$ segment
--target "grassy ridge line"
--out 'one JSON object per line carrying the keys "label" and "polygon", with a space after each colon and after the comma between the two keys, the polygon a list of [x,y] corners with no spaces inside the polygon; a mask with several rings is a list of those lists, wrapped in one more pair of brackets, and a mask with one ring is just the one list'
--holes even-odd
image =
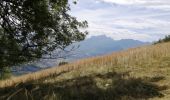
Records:
{"label": "grassy ridge line", "polygon": [[0,88],[8,87],[17,85],[21,83],[31,82],[32,81],[41,79],[55,75],[60,75],[60,73],[62,73],[66,72],[70,70],[70,68],[72,68],[73,71],[74,67],[71,67],[71,63],[70,65],[65,66],[55,67],[48,69],[47,69],[40,71],[32,73],[31,73],[24,75],[16,77],[13,77],[9,79],[5,80],[1,80],[0,83]]}
{"label": "grassy ridge line", "polygon": [[63,73],[68,72],[75,69],[79,69],[80,67],[78,66],[83,65],[84,65],[85,62],[89,62],[90,61],[91,63],[91,59],[96,59],[97,57],[94,58],[86,59],[71,63],[69,65],[65,65],[53,67],[49,69],[46,69],[41,71],[35,72],[20,76],[16,77],[13,77],[9,79],[5,80],[1,80],[0,83],[0,88],[8,87],[17,85],[21,83],[24,83],[33,81],[46,78],[47,77],[49,77],[59,75]]}
{"label": "grassy ridge line", "polygon": [[96,65],[102,65],[108,63],[110,63],[110,65],[116,65],[114,66],[123,65],[135,65],[135,63],[141,60],[145,60],[147,63],[148,59],[156,58],[165,57],[169,55],[170,47],[170,43],[164,43],[162,44],[153,45],[149,46],[145,46],[137,48],[135,48],[119,52],[104,56],[96,57],[85,59],[78,61],[74,62],[70,64],[59,67],[56,67],[33,73],[32,73],[18,77],[13,77],[10,79],[2,81],[0,81],[0,88],[8,87],[18,85],[16,84],[24,83],[49,77],[57,75],[59,75],[64,72],[68,72],[77,69],[87,67],[91,65],[95,66]]}

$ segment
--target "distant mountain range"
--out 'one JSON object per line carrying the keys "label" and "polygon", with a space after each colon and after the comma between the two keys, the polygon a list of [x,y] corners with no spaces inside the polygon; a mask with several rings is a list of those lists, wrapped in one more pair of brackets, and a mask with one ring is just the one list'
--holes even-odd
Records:
{"label": "distant mountain range", "polygon": [[[114,40],[111,38],[104,36],[106,35],[102,35],[100,36],[94,36],[90,38],[86,39],[83,41],[76,43],[75,43],[68,47],[69,48],[74,47],[72,46],[78,47],[78,46],[80,47],[76,49],[71,53],[74,53],[70,55],[72,56],[68,56],[67,61],[72,61],[84,58],[96,56],[108,54],[110,53],[119,51],[124,50],[130,48],[136,47],[149,44],[148,42],[143,42],[136,40],[130,39]],[[33,72],[46,68],[55,66],[60,62],[54,59],[50,59],[48,60],[42,60],[38,62],[33,64],[25,65],[22,67],[17,67],[13,69],[14,73],[17,75],[18,75],[26,73]]]}
{"label": "distant mountain range", "polygon": [[[80,58],[90,57],[95,56],[107,54],[118,51],[124,50],[130,48],[136,47],[149,44],[148,42],[144,42],[136,40],[130,39],[114,40],[111,38],[104,36],[106,35],[103,35],[99,36],[94,36],[90,38],[75,44],[72,44],[77,46],[79,45],[80,47],[76,50],[74,51],[75,53],[74,57],[75,59]],[[73,56],[72,57],[73,59]]]}

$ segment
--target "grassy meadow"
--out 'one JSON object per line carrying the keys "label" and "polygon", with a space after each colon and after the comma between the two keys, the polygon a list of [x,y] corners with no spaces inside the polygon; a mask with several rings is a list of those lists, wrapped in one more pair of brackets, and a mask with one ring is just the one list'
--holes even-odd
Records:
{"label": "grassy meadow", "polygon": [[0,100],[170,100],[170,42],[164,43],[134,48],[114,53],[108,55],[90,58],[80,60],[72,63],[33,73],[17,77],[12,77],[9,79],[0,81]]}

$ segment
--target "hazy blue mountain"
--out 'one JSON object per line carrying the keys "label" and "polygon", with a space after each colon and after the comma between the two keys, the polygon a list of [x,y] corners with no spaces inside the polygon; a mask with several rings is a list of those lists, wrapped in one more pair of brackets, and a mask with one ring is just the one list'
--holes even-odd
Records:
{"label": "hazy blue mountain", "polygon": [[76,50],[74,51],[76,55],[75,58],[78,57],[76,58],[81,58],[94,56],[107,54],[118,51],[123,50],[130,48],[136,47],[148,44],[150,44],[146,42],[142,42],[137,40],[130,39],[114,40],[111,38],[104,36],[106,35],[102,35],[100,36],[94,36],[81,42],[74,44],[75,45],[79,45],[80,47]]}
{"label": "hazy blue mountain", "polygon": [[29,64],[31,65],[27,64],[29,65],[19,66],[13,67],[12,70],[13,74],[16,76],[24,74],[38,71],[42,69],[40,66],[37,66],[33,64]]}

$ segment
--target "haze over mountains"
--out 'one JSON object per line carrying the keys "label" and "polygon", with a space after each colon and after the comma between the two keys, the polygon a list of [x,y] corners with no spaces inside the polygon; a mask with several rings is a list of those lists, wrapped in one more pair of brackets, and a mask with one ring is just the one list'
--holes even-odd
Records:
{"label": "haze over mountains", "polygon": [[[67,61],[72,61],[84,58],[90,57],[103,55],[118,51],[124,50],[130,48],[136,47],[149,44],[148,42],[144,42],[136,40],[130,39],[114,40],[111,38],[104,36],[106,35],[103,35],[99,36],[94,36],[78,43],[76,43],[70,46],[71,48],[72,46],[79,47],[73,51],[70,57],[69,55],[67,59],[66,60]],[[46,68],[55,66],[59,63],[58,60],[54,59],[44,59],[40,61],[30,65],[26,65],[22,67],[17,67],[19,68],[14,69],[17,74],[23,74],[31,72],[33,72],[43,69],[41,68]],[[66,61],[65,60],[61,60],[64,61]]]}
{"label": "haze over mountains", "polygon": [[144,45],[149,44],[148,42],[144,42],[136,40],[130,39],[115,40],[111,39],[113,38],[107,37],[105,35],[102,35],[98,36],[94,36],[81,42],[75,44],[75,45],[79,45],[80,46],[76,51],[75,49],[76,54],[75,52],[77,58],[82,58],[95,56],[107,54],[118,51],[124,50],[130,48],[136,47]]}

